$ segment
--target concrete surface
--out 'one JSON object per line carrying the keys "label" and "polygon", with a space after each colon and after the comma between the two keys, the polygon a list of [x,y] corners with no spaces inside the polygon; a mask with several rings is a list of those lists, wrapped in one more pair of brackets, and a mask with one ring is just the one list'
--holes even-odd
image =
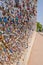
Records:
{"label": "concrete surface", "polygon": [[43,35],[39,33],[37,33],[36,36],[33,47],[32,48],[31,54],[27,65],[43,65]]}

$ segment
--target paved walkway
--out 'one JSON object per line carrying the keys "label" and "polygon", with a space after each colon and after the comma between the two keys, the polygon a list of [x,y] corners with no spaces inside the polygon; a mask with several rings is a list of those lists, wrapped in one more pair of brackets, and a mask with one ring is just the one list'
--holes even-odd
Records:
{"label": "paved walkway", "polygon": [[32,48],[31,54],[28,62],[28,65],[43,65],[43,34],[42,36],[39,32],[38,34],[37,32],[36,37],[34,44]]}

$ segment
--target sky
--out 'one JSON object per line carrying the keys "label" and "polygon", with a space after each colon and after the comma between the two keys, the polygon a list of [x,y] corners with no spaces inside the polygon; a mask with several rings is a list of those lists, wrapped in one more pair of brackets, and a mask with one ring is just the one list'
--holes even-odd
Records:
{"label": "sky", "polygon": [[37,17],[37,21],[41,23],[43,26],[43,0],[38,0],[38,4],[36,5],[38,5],[37,10],[38,10]]}

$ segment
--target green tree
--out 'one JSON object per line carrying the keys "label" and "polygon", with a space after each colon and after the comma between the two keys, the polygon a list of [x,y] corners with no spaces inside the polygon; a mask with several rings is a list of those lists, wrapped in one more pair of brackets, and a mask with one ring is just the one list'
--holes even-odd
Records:
{"label": "green tree", "polygon": [[37,32],[40,31],[41,33],[42,29],[42,23],[41,25],[38,21],[37,23]]}

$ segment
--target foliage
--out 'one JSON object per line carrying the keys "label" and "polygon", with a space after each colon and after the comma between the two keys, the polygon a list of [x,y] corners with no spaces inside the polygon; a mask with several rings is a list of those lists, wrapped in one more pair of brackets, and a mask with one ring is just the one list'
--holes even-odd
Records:
{"label": "foliage", "polygon": [[37,24],[37,30],[36,28],[37,32],[40,31],[41,33],[42,29],[42,23],[41,25],[38,21]]}

